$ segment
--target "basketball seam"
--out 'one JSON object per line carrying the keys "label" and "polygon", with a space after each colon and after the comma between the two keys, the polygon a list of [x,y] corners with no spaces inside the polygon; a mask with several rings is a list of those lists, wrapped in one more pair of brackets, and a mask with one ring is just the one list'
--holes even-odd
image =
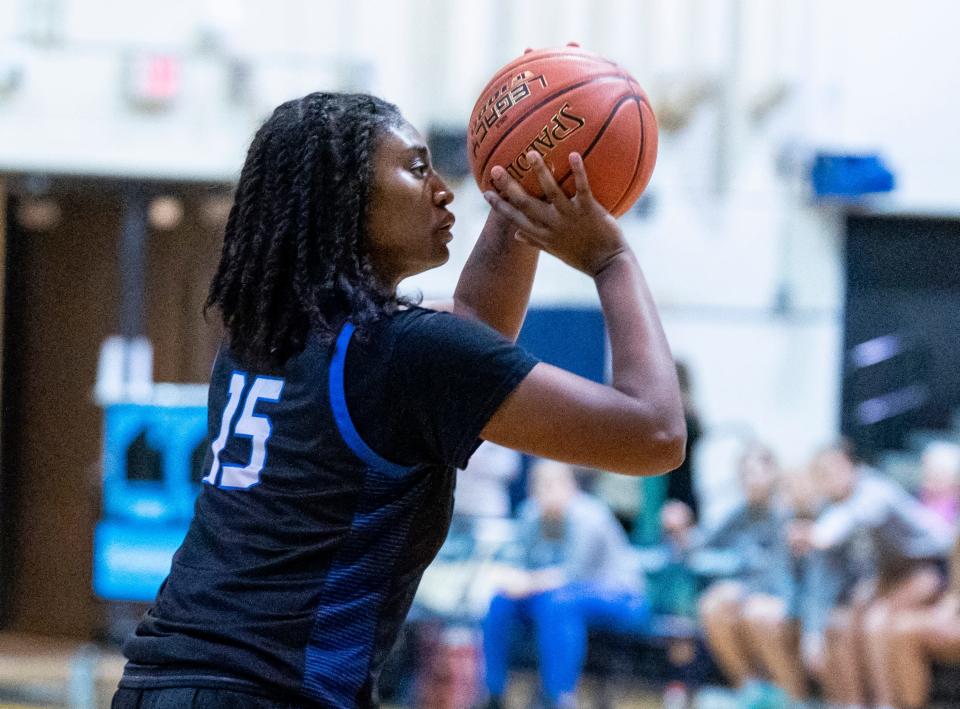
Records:
{"label": "basketball seam", "polygon": [[[640,144],[638,153],[638,157],[634,172],[626,188],[609,211],[615,213],[629,194],[634,185],[636,179],[643,164],[644,136],[644,124],[641,104],[637,102],[637,107],[640,124]],[[632,90],[636,82],[631,76],[625,74],[624,79]]]}
{"label": "basketball seam", "polygon": [[[543,98],[535,105],[528,108],[527,111],[513,121],[514,126],[516,126],[545,105],[566,93],[591,84],[600,82],[611,79],[623,79],[622,75],[618,73],[594,76],[573,85],[567,86]],[[489,151],[479,173],[481,179],[488,165],[493,155],[507,137],[511,134],[507,132],[498,139]]]}
{"label": "basketball seam", "polygon": [[642,107],[639,101],[637,106],[640,123],[640,145],[637,163],[633,176],[626,191],[623,194],[618,201],[610,211],[613,213],[620,207],[634,185],[643,166],[643,160],[645,144],[644,135],[645,137],[645,125]]}
{"label": "basketball seam", "polygon": [[[615,117],[618,110],[626,101],[633,100],[639,102],[645,102],[641,96],[632,93],[627,95],[622,95],[614,105],[604,122],[588,146],[581,154],[582,159],[585,161]],[[563,183],[567,181],[572,175],[572,169],[568,169],[565,175],[557,181],[558,185],[562,187]],[[639,154],[642,158],[644,143],[644,136],[641,121],[640,144],[640,150]],[[614,208],[617,206],[629,189],[629,185],[617,199]],[[638,158],[638,166],[640,163]]]}

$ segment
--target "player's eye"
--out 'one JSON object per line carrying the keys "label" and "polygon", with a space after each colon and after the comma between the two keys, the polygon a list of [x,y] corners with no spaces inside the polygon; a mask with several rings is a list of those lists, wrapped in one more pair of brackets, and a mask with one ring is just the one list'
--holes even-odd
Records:
{"label": "player's eye", "polygon": [[426,177],[429,171],[429,166],[426,162],[419,158],[417,158],[410,164],[410,170],[419,177]]}

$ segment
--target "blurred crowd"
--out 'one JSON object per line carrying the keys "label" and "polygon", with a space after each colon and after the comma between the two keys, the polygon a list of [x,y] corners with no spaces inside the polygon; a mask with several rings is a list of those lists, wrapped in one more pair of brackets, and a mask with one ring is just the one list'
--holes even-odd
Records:
{"label": "blurred crowd", "polygon": [[668,502],[660,513],[667,542],[685,553],[702,546],[736,549],[741,568],[734,576],[713,582],[700,597],[698,609],[707,646],[731,684],[740,689],[743,706],[805,706],[816,691],[833,707],[928,707],[932,661],[960,662],[960,548],[956,542],[957,504],[960,493],[960,445],[948,442],[931,443],[922,457],[921,487],[913,495],[899,483],[855,457],[845,442],[819,450],[805,469],[787,472],[781,470],[772,451],[757,443],[746,447],[738,466],[744,501],[715,528],[703,531],[692,523],[692,512],[681,502]]}
{"label": "blurred crowd", "polygon": [[[460,479],[457,501],[458,524],[483,536],[497,520],[509,520],[509,533],[498,537],[494,563],[479,567],[473,579],[486,589],[475,608],[482,630],[482,675],[489,707],[504,706],[512,646],[523,636],[532,644],[540,678],[542,707],[572,707],[592,633],[598,630],[641,635],[653,633],[657,613],[688,614],[696,629],[696,636],[745,709],[812,707],[896,707],[907,709],[929,706],[932,667],[937,663],[960,664],[960,542],[956,539],[960,505],[960,443],[947,439],[931,441],[923,452],[917,477],[905,482],[859,459],[844,440],[822,448],[801,469],[783,470],[774,451],[756,440],[743,444],[737,459],[738,501],[713,524],[700,523],[694,486],[689,479],[672,482],[657,507],[659,541],[643,544],[619,485],[642,483],[548,461],[531,461],[520,484],[527,497],[515,500],[522,467],[520,455],[484,444]],[[679,585],[650,580],[667,566],[685,569],[688,586]],[[693,687],[670,687],[672,706],[684,706]]]}

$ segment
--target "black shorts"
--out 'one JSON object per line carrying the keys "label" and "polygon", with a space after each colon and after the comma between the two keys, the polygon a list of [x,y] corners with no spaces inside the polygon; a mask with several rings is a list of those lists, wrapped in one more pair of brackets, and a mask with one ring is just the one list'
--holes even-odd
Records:
{"label": "black shorts", "polygon": [[202,688],[165,688],[143,689],[120,688],[114,695],[110,709],[300,709],[300,705],[269,699],[255,695],[231,690]]}

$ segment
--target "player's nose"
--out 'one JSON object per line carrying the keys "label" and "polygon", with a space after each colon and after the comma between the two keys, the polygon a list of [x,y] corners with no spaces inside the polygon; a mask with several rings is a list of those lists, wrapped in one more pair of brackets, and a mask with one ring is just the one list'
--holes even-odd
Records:
{"label": "player's nose", "polygon": [[454,201],[455,196],[452,190],[438,174],[435,178],[437,183],[433,193],[433,200],[436,207],[444,208]]}

